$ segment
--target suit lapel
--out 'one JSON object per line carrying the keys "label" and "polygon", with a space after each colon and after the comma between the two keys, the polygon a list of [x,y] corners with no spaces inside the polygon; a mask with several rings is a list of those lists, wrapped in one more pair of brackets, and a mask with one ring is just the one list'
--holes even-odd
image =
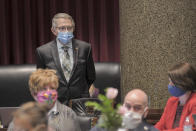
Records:
{"label": "suit lapel", "polygon": [[73,64],[74,62],[73,67],[70,78],[70,81],[72,77],[76,68],[78,61],[77,63],[78,59],[78,55],[79,49],[74,39],[72,40],[73,54]]}
{"label": "suit lapel", "polygon": [[51,51],[52,53],[52,57],[53,55],[54,62],[56,65],[57,69],[61,75],[61,76],[64,80],[67,84],[67,82],[63,72],[61,65],[58,51],[57,46],[56,39],[52,45],[53,46]]}

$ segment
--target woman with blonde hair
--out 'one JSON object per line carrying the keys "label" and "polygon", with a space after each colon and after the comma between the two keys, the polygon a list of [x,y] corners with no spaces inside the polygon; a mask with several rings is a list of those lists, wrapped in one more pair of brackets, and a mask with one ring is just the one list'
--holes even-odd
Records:
{"label": "woman with blonde hair", "polygon": [[[33,97],[37,103],[44,104],[46,104],[49,108],[48,113],[47,111],[48,121],[48,126],[55,131],[81,131],[80,124],[78,120],[78,118],[75,112],[70,108],[65,105],[61,104],[57,99],[58,98],[58,94],[57,90],[59,85],[59,81],[55,70],[49,69],[38,69],[32,73],[29,78],[29,86],[30,92]],[[14,128],[15,124],[9,124],[8,131],[12,131],[12,128]]]}

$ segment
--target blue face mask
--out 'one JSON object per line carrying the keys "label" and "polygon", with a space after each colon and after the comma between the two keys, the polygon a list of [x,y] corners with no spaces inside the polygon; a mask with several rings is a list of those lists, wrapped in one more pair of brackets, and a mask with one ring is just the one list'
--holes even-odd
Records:
{"label": "blue face mask", "polygon": [[182,90],[182,89],[175,86],[169,85],[168,86],[168,90],[172,96],[178,97],[184,95],[186,91]]}
{"label": "blue face mask", "polygon": [[59,32],[57,37],[60,42],[64,44],[66,44],[70,42],[73,37],[74,37],[72,32]]}

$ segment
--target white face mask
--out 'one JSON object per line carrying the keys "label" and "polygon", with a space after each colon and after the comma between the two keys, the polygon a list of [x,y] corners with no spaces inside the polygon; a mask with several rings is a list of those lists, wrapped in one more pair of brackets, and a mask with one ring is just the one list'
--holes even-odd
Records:
{"label": "white face mask", "polygon": [[142,114],[136,112],[130,111],[126,112],[123,116],[123,123],[122,124],[124,128],[129,129],[134,129],[135,128],[141,123],[142,119]]}

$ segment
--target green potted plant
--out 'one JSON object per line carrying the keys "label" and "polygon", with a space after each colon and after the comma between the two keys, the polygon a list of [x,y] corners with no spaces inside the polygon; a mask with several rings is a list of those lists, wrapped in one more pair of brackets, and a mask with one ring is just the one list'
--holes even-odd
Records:
{"label": "green potted plant", "polygon": [[117,105],[117,108],[114,108],[114,100],[116,97],[118,93],[118,90],[114,88],[107,88],[106,91],[106,96],[101,94],[98,95],[98,99],[102,102],[101,103],[93,102],[88,102],[87,101],[86,106],[90,106],[92,107],[96,110],[101,111],[101,115],[98,121],[97,126],[103,128],[108,131],[114,131],[121,127],[122,120],[121,116],[118,112],[118,108],[120,107],[120,104]]}

